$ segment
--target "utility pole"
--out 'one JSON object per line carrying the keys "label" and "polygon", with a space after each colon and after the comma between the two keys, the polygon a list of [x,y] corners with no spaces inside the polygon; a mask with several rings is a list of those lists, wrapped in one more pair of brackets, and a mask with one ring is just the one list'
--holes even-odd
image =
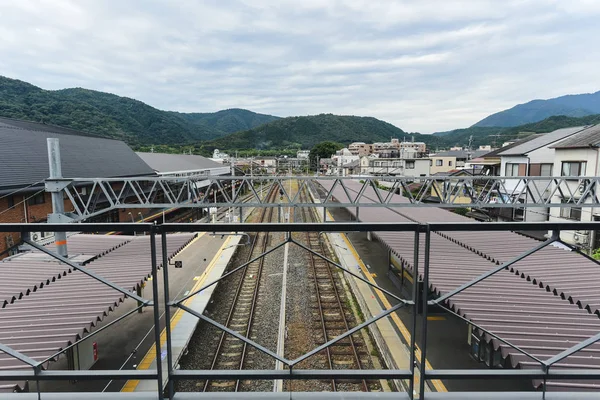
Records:
{"label": "utility pole", "polygon": [[[231,182],[232,194],[232,202],[234,201],[235,191],[235,181],[233,178]],[[235,177],[235,161],[237,158],[237,152],[236,150],[236,155],[232,164],[232,176]],[[235,210],[233,208],[230,208],[230,222],[233,222],[233,214]]]}
{"label": "utility pole", "polygon": [[[49,163],[49,179],[62,179],[61,161],[59,143],[59,139],[55,138],[48,138],[47,143]],[[52,205],[53,212],[49,217],[49,222],[55,223],[57,222],[61,222],[60,218],[64,215],[64,202],[62,190],[55,187],[51,189]],[[57,253],[63,257],[68,257],[67,242],[66,232],[55,232],[54,234]]]}

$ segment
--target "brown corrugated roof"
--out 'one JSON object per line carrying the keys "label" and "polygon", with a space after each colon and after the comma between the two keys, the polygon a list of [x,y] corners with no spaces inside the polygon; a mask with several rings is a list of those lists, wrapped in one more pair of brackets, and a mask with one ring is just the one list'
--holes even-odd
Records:
{"label": "brown corrugated roof", "polygon": [[[600,329],[600,319],[589,311],[598,313],[600,305],[599,265],[576,253],[553,247],[547,247],[521,261],[450,298],[447,303],[455,312],[541,359],[547,359],[598,333]],[[431,235],[430,268],[430,289],[437,295],[447,293],[540,243],[511,232],[444,232]],[[437,208],[414,208],[398,210],[364,207],[360,212],[360,220],[371,222],[454,222],[473,221],[465,217]],[[412,271],[414,245],[412,232],[374,232],[399,258]],[[597,343],[559,362],[556,367],[600,368],[600,344]],[[513,367],[528,368],[538,364],[500,341],[484,335],[484,339],[488,341],[508,359]],[[371,202],[375,199],[374,188],[368,188],[360,202]],[[582,386],[575,382],[573,388],[599,389],[598,382],[589,382]],[[363,184],[346,182],[350,192],[357,193]],[[423,271],[424,240],[420,244],[420,271]],[[337,199],[347,198],[339,186],[333,193]],[[395,195],[391,202],[408,202],[403,196]],[[333,181],[320,181],[325,188],[330,188]],[[565,382],[556,382],[555,387],[565,386]],[[349,213],[354,213],[354,208],[348,208]]]}
{"label": "brown corrugated roof", "polygon": [[[125,300],[125,295],[82,273],[75,270],[33,292],[27,294],[0,309],[0,342],[38,361],[43,360],[87,334],[116,307]],[[150,236],[137,236],[123,246],[117,248],[86,265],[87,269],[125,289],[134,290],[135,286],[151,275]],[[170,258],[192,240],[193,234],[168,235],[167,250]],[[0,353],[0,370],[8,370],[32,368],[6,354]],[[98,246],[105,240],[115,242],[110,236],[96,235],[95,240]],[[13,390],[18,383],[1,383],[0,390]],[[161,237],[157,241],[157,253],[161,254]]]}

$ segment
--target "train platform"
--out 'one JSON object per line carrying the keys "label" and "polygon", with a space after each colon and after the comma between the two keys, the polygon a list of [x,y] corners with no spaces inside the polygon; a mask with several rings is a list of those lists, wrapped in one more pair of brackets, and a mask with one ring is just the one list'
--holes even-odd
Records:
{"label": "train platform", "polygon": [[[428,347],[427,358],[429,362],[428,368],[432,367],[436,369],[482,369],[487,367],[470,355],[470,348],[467,342],[468,333],[468,327],[462,320],[450,313],[444,312],[435,312],[428,315]],[[365,265],[362,271],[364,276],[370,275],[374,283],[396,295],[406,298],[410,297],[412,282],[412,278],[406,271],[402,286],[400,289],[388,274],[389,269],[387,257],[387,248],[377,240],[369,240],[366,233],[351,232],[343,235],[345,243],[341,244],[360,261],[354,264]],[[525,392],[534,390],[529,382],[522,380],[498,379],[496,380],[453,380],[440,382],[432,388],[436,391],[448,391],[452,392],[475,391],[485,392],[490,391],[501,391],[509,387],[516,391]],[[412,322],[412,312],[408,309],[401,309],[395,313],[401,324],[394,321],[393,327],[405,344],[411,334],[402,332],[401,326],[409,327]],[[351,216],[343,209],[332,209],[331,213],[327,213],[328,217],[339,222],[351,220]],[[421,320],[418,316],[417,325],[417,344],[420,340]],[[342,250],[337,245],[336,251]],[[380,305],[384,304],[379,299]],[[392,305],[396,303],[389,301]]]}
{"label": "train platform", "polygon": [[[98,359],[92,368],[94,370],[119,369],[128,370],[135,369],[141,362],[141,358],[154,344],[154,330],[153,309],[146,308],[140,313],[134,313],[119,322],[113,327],[98,333],[93,339],[97,344],[98,352]],[[207,270],[221,249],[233,243],[227,236],[223,238],[206,233],[199,233],[196,238],[181,250],[171,261],[183,261],[183,268],[169,268],[169,284],[171,298],[180,298],[191,291]],[[126,381],[122,380],[99,380],[95,381],[80,381],[76,382],[58,381],[40,382],[40,391],[45,392],[87,392],[91,391],[100,392],[112,392],[121,390]],[[135,301],[127,298],[123,303],[101,321],[95,328],[99,329],[133,310],[137,305]],[[162,279],[162,269],[158,274],[158,283],[159,293],[158,302],[162,321],[160,329],[164,329],[164,297]],[[62,358],[50,365],[50,369],[56,369],[60,370],[69,369],[66,358]],[[151,281],[148,281],[142,295],[146,298],[152,298]]]}
{"label": "train platform", "polygon": [[[215,246],[216,252],[199,276],[194,277],[194,286],[184,294],[195,292],[203,286],[221,277],[243,236],[236,235],[225,236],[219,247]],[[171,317],[171,327],[173,366],[177,366],[188,345],[189,341],[197,326],[199,319],[193,315],[178,308]],[[217,285],[214,285],[186,300],[183,304],[189,308],[199,313],[203,313],[208,304]],[[157,392],[156,381],[150,381],[128,380],[122,388],[121,392]],[[151,346],[136,368],[139,370],[156,369],[157,361],[155,346]],[[161,360],[163,372],[168,370],[168,361],[166,355],[166,331],[163,327],[161,334]],[[192,263],[200,257],[205,257],[192,250],[178,258],[186,263]],[[166,385],[167,379],[166,373],[162,386]],[[172,300],[176,297],[171,296]]]}

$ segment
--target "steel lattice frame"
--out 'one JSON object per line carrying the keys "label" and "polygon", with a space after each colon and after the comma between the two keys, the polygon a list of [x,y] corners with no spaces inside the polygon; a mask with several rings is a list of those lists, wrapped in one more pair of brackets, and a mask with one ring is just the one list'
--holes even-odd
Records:
{"label": "steel lattice frame", "polygon": [[[306,186],[312,187],[317,180],[330,180],[334,182],[322,201],[326,207],[425,207],[461,208],[465,207],[480,208],[573,207],[600,207],[600,177],[489,177],[485,176],[405,177],[374,177],[286,176],[208,176],[200,178],[184,178],[164,177],[47,179],[46,190],[52,192],[63,191],[73,205],[72,220],[81,221],[104,213],[113,209],[141,208],[164,209],[179,207],[206,208],[211,207],[277,207],[255,188],[259,185],[275,186],[288,204],[304,207],[318,207],[313,203],[302,203],[297,193],[290,193],[288,183],[291,179],[299,181],[300,190]],[[370,204],[360,204],[361,200],[367,188],[376,188],[385,184],[390,191],[383,195],[376,191],[378,197]],[[353,194],[345,185],[350,180],[363,182],[357,194]],[[339,187],[343,189],[346,198],[333,199],[333,190]],[[409,201],[397,203],[392,195],[396,192],[403,193]],[[89,187],[86,195],[82,195],[77,189],[83,186]],[[437,203],[426,202],[432,194],[438,199]],[[250,199],[242,199],[241,193],[251,193]],[[220,199],[216,198],[215,193],[219,193]]]}
{"label": "steel lattice frame", "polygon": [[[157,363],[157,369],[148,371],[103,370],[77,371],[45,371],[40,367],[44,362],[37,362],[5,345],[0,345],[0,350],[32,366],[31,371],[0,371],[0,381],[27,380],[37,381],[46,380],[148,379],[157,381],[157,391],[149,396],[163,399],[163,376],[169,384],[177,380],[194,379],[345,379],[360,377],[370,379],[409,379],[412,387],[420,389],[403,394],[394,393],[392,398],[413,398],[415,393],[421,393],[420,399],[499,398],[539,398],[547,393],[520,393],[510,392],[478,394],[470,393],[424,393],[425,381],[433,379],[538,379],[546,381],[561,379],[565,380],[600,379],[600,369],[556,369],[550,368],[561,360],[600,340],[600,332],[547,360],[540,360],[481,327],[473,325],[540,363],[540,368],[524,370],[487,369],[477,370],[423,370],[427,352],[427,306],[422,309],[421,357],[417,360],[415,336],[411,333],[410,355],[412,360],[408,370],[294,370],[293,365],[404,306],[413,307],[412,333],[417,329],[418,278],[413,280],[413,299],[403,299],[370,283],[360,276],[345,269],[339,264],[293,240],[290,234],[276,248],[288,243],[293,243],[322,258],[367,284],[398,300],[398,304],[352,329],[341,336],[294,360],[288,360],[183,305],[183,301],[213,285],[233,272],[205,285],[197,291],[174,301],[169,300],[168,285],[167,232],[197,232],[202,231],[218,233],[243,232],[318,232],[375,231],[414,232],[415,258],[413,276],[418,277],[419,240],[425,239],[422,285],[428,288],[430,243],[431,232],[527,230],[551,229],[554,235],[548,240],[444,295],[434,300],[429,300],[428,291],[423,291],[421,302],[430,305],[440,305],[449,298],[478,283],[518,261],[559,240],[559,231],[576,229],[591,230],[600,229],[600,223],[461,223],[335,223],[233,224],[166,224],[162,225],[140,224],[78,224],[78,230],[82,232],[116,231],[127,232],[144,232],[150,234],[153,284],[153,300],[147,300],[114,284],[78,265],[33,243],[29,244],[87,275],[140,302],[137,308],[82,339],[86,340],[130,315],[141,307],[153,307],[154,314],[156,354],[160,354],[160,333],[161,319],[158,312],[158,257],[155,248],[157,234],[162,236],[162,259],[164,279],[165,326],[169,327],[170,309],[178,307],[221,329],[289,366],[289,370],[217,370],[174,370],[172,366],[171,333],[167,328],[167,343],[168,369],[163,371],[161,363]],[[0,224],[0,232],[69,231],[73,229],[72,224]],[[171,399],[220,397],[220,394],[191,394],[173,393],[173,386],[168,384]],[[553,399],[588,398],[582,393],[550,393]],[[78,398],[79,393],[60,393],[60,398],[53,394],[37,393],[40,399],[65,398]],[[110,399],[147,398],[143,394],[109,393]],[[288,398],[312,397],[316,394],[283,393]],[[360,398],[381,397],[381,393],[362,393]],[[335,394],[319,394],[323,398],[340,398]],[[31,394],[12,394],[15,399],[24,398]],[[253,395],[240,393],[235,398],[253,397]],[[271,249],[259,258],[275,250]],[[100,393],[96,398],[104,398]]]}

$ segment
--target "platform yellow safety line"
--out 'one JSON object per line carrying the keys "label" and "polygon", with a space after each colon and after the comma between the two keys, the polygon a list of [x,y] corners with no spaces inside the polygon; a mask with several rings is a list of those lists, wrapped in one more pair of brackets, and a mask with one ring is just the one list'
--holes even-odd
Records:
{"label": "platform yellow safety line", "polygon": [[428,315],[427,320],[434,321],[442,321],[447,319],[443,316],[429,316]]}
{"label": "platform yellow safety line", "polygon": [[[190,291],[192,293],[202,287],[209,273],[214,267],[231,238],[231,236],[226,239],[196,283]],[[148,370],[156,357],[156,347],[154,343],[153,344],[142,360],[138,365],[136,369],[141,370]],[[171,331],[173,331],[177,324],[186,312],[179,308],[178,308],[170,320]],[[140,381],[138,380],[128,380],[121,390],[121,392],[134,392]],[[166,341],[166,329],[163,329],[160,336],[160,347],[162,347]],[[192,301],[193,297],[191,297],[182,303],[187,306]],[[205,234],[204,232],[191,242],[190,245],[195,241]]]}
{"label": "platform yellow safety line", "polygon": [[[352,244],[344,233],[339,233],[345,242],[347,247],[356,259],[364,275],[372,284],[377,286],[377,284],[368,271],[365,265]],[[410,333],[396,313],[391,314],[392,319],[400,331],[407,343],[410,343]],[[447,389],[441,380],[430,380],[437,392],[447,392]],[[375,292],[386,309],[392,308],[392,306],[381,291],[375,290]],[[415,343],[415,357],[420,360],[421,354],[421,350]],[[426,369],[433,369],[428,360],[426,360]],[[332,220],[334,220],[330,213],[326,212]]]}

